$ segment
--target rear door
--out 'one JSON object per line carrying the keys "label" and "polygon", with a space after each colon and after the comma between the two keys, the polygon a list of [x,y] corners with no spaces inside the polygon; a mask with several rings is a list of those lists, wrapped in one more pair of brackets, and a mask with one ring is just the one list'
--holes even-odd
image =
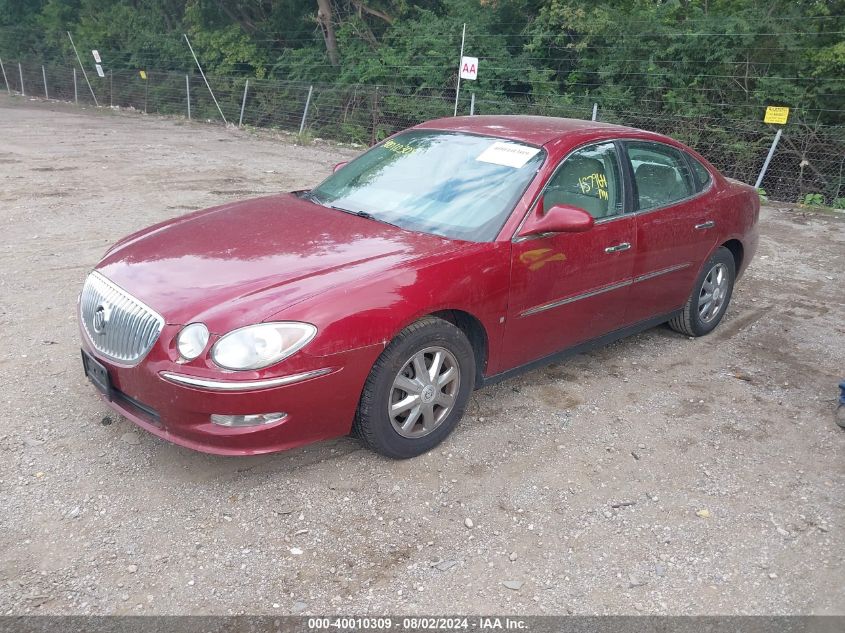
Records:
{"label": "rear door", "polygon": [[710,253],[716,238],[715,223],[709,212],[709,196],[703,195],[710,183],[701,183],[699,178],[693,171],[687,155],[679,149],[659,142],[643,141],[627,141],[622,144],[623,156],[632,181],[637,221],[636,226],[637,244],[627,321],[635,323],[669,313],[683,306],[688,297],[703,260]]}
{"label": "rear door", "polygon": [[505,367],[519,366],[617,329],[623,325],[636,248],[636,217],[624,213],[624,181],[616,145],[612,142],[601,142],[577,149],[564,159],[547,184],[538,203],[547,209],[556,204],[567,204],[581,208],[595,217],[596,225],[584,233],[559,233],[515,239],[512,251],[511,292],[505,333],[503,363]]}

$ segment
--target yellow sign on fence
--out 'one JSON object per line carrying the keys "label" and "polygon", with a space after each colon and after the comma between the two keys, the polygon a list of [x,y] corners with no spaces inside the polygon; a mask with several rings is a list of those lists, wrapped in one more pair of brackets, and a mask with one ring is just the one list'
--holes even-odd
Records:
{"label": "yellow sign on fence", "polygon": [[145,71],[146,70],[140,70],[140,76],[142,80],[146,80],[147,79],[147,75]]}
{"label": "yellow sign on fence", "polygon": [[789,112],[789,107],[777,106],[768,106],[765,113],[764,123],[779,124],[783,125],[787,123]]}

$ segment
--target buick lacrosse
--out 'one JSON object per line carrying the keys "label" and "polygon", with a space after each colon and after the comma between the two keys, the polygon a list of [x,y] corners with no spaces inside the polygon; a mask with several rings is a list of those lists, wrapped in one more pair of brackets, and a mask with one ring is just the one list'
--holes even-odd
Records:
{"label": "buick lacrosse", "polygon": [[126,237],[112,247],[87,277],[78,302],[84,372],[113,409],[153,434],[192,449],[230,455],[268,453],[354,432],[367,447],[393,458],[415,457],[440,443],[462,419],[472,390],[563,357],[663,323],[690,337],[708,335],[726,314],[735,282],[751,260],[758,242],[759,197],[752,187],[725,178],[700,155],[671,138],[640,130],[589,121],[520,116],[476,116],[434,120],[394,135],[336,170],[316,188],[227,204],[167,221]]}

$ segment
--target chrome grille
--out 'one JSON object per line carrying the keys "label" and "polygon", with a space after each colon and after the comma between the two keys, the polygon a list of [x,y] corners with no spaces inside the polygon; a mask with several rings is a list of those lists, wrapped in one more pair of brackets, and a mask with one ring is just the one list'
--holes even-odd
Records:
{"label": "chrome grille", "polygon": [[92,272],[86,280],[80,299],[80,317],[85,331],[93,347],[110,359],[123,364],[136,364],[147,354],[157,339],[164,325],[164,319],[156,312],[124,291],[97,272]]}

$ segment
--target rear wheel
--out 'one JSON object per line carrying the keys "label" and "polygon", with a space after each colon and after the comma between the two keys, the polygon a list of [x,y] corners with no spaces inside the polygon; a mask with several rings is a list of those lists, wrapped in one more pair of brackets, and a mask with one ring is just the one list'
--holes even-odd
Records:
{"label": "rear wheel", "polygon": [[417,456],[439,444],[454,428],[463,415],[475,380],[475,360],[472,348],[465,335],[451,323],[435,317],[426,317],[406,328],[389,344],[376,362],[365,384],[354,424],[354,430],[368,448],[390,457],[402,459]]}
{"label": "rear wheel", "polygon": [[719,247],[703,268],[694,286],[691,294],[681,313],[669,321],[669,325],[675,330],[689,336],[704,336],[716,328],[725,314],[731,298],[735,279],[735,262],[732,254],[726,247]]}

